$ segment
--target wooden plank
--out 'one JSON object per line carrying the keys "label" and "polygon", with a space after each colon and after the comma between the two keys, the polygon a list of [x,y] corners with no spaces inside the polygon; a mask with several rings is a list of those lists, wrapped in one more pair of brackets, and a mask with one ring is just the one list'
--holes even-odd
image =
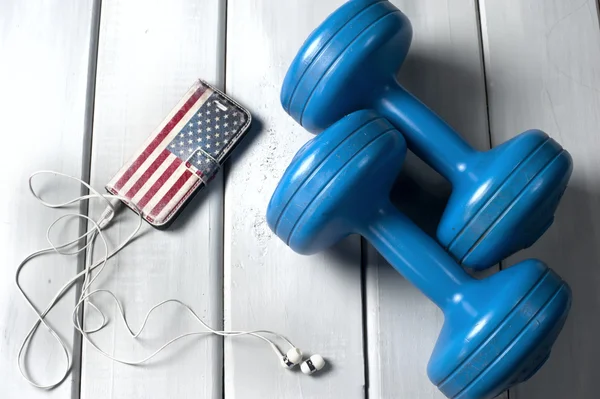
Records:
{"label": "wooden plank", "polygon": [[[76,373],[56,389],[48,392],[29,386],[19,374],[16,364],[18,349],[36,318],[14,286],[14,275],[16,267],[28,253],[48,246],[44,236],[48,225],[63,212],[44,208],[29,193],[27,178],[36,170],[51,169],[79,177],[88,166],[83,151],[90,136],[86,132],[86,113],[88,74],[93,15],[93,0],[43,1],[0,1],[0,114],[4,152],[0,160],[0,184],[4,189],[0,202],[0,239],[3,244],[4,261],[0,265],[0,374],[2,378],[2,396],[9,398],[66,398],[78,384]],[[77,269],[77,259],[51,255],[33,260],[21,274],[22,285],[37,306],[45,308],[48,302]],[[35,380],[42,384],[56,381],[66,368],[66,360],[60,347],[42,326],[26,355],[27,369]],[[72,351],[73,331],[70,322],[75,293],[73,289],[50,314],[48,320]],[[80,194],[80,186],[65,180],[39,179],[35,181],[45,197],[53,200],[74,198]],[[61,241],[78,235],[78,225],[70,222],[59,236]],[[77,359],[80,353],[76,345],[73,356]]]}
{"label": "wooden plank", "polygon": [[280,87],[289,64],[305,38],[328,14],[341,4],[343,0],[332,0],[315,2],[266,0],[250,2],[243,0],[230,0],[228,6],[227,77],[227,91],[250,109],[255,119],[254,129],[229,164],[225,193],[225,326],[234,329],[270,329],[284,334],[308,354],[320,353],[331,365],[318,376],[305,376],[297,368],[292,371],[283,369],[267,345],[251,340],[230,340],[225,342],[225,393],[227,398],[296,398],[300,397],[325,398],[363,398],[364,381],[361,306],[360,245],[358,237],[352,237],[335,249],[310,257],[297,255],[270,232],[265,220],[265,212],[271,195],[280,177],[295,153],[311,136],[298,125],[282,110],[279,100]]}
{"label": "wooden plank", "polygon": [[[485,83],[481,58],[477,10],[473,0],[447,1],[432,0],[420,1],[396,0],[392,2],[410,18],[413,28],[413,41],[410,53],[399,73],[400,82],[458,131],[473,146],[482,150],[489,149],[489,135],[487,121]],[[376,398],[445,398],[429,380],[426,373],[427,363],[443,322],[442,312],[391,267],[371,246],[367,248],[366,294],[369,385],[369,396]],[[392,199],[428,233],[434,236],[437,223],[444,207],[445,197],[450,191],[449,183],[414,156],[409,156],[405,165],[409,179],[402,179],[394,189]]]}
{"label": "wooden plank", "polygon": [[600,91],[600,42],[597,3],[593,1],[553,0],[535,0],[524,2],[517,0],[497,1],[481,0],[481,7],[485,56],[488,85],[491,129],[493,144],[497,145],[527,129],[535,127],[546,131],[570,151],[574,159],[574,170],[570,185],[563,198],[553,225],[538,243],[508,260],[509,265],[528,257],[538,257],[545,261],[567,280],[571,286],[574,298],[570,316],[549,360],[542,370],[528,382],[511,390],[511,398],[597,398],[597,360],[600,355],[600,322],[594,317],[600,309],[600,278],[598,242],[600,238],[600,184],[598,180],[600,142],[598,138]]}
{"label": "wooden plank", "polygon": [[[103,2],[98,63],[92,158],[92,184],[100,189],[136,151],[197,78],[202,78],[218,86],[223,85],[224,40],[224,1],[205,0],[153,1],[140,0],[130,1],[109,0]],[[222,323],[222,182],[220,178],[211,183],[211,187],[196,197],[168,230],[158,231],[144,223],[142,236],[111,261],[107,275],[98,285],[112,290],[123,301],[130,322],[136,330],[151,306],[165,299],[176,298],[188,304],[212,326],[219,327]],[[222,342],[218,337],[206,336],[190,339],[171,348],[145,366],[134,367],[118,364],[102,356],[88,344],[84,344],[81,396],[85,398],[220,398],[222,394]],[[115,357],[133,360],[142,359],[168,340],[182,333],[203,330],[183,309],[171,306],[158,311],[150,320],[143,338],[136,341],[130,338],[120,320],[116,319],[116,308],[108,297],[98,297],[96,303],[112,317],[106,329],[94,335],[95,343]],[[113,245],[123,239],[134,226],[135,216],[126,209],[119,218],[119,224],[107,231]],[[94,203],[90,214],[97,215],[103,208],[103,204]]]}

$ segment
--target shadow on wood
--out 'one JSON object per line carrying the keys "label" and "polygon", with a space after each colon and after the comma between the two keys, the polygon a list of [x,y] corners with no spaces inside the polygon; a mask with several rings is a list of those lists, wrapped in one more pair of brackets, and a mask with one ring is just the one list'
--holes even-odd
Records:
{"label": "shadow on wood", "polygon": [[[600,357],[600,321],[596,316],[600,309],[600,264],[599,260],[600,253],[597,217],[593,218],[593,212],[600,204],[600,193],[590,190],[590,183],[578,180],[576,175],[564,195],[555,218],[554,224],[540,240],[524,253],[519,254],[514,258],[538,257],[544,261],[568,282],[573,292],[573,304],[565,326],[554,347],[550,358],[545,366],[527,383],[514,388],[519,398],[591,398],[590,394],[597,391],[599,374],[596,363]],[[507,263],[514,264],[517,259],[512,259]]]}

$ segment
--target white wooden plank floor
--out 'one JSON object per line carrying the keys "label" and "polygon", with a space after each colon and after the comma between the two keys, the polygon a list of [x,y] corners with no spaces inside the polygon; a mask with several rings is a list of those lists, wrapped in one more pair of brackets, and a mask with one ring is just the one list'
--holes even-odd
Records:
{"label": "white wooden plank floor", "polygon": [[[92,148],[91,183],[101,188],[132,155],[199,76],[219,86],[223,83],[223,43],[224,5],[214,0],[195,1],[183,0],[169,2],[140,0],[136,1],[104,1],[102,5]],[[222,322],[222,275],[221,271],[222,243],[222,180],[216,180],[210,190],[196,197],[181,219],[167,231],[158,231],[145,224],[143,234],[139,240],[120,253],[112,264],[113,271],[103,283],[123,300],[130,321],[137,330],[150,306],[170,298],[177,298],[188,304],[211,325],[220,326]],[[173,351],[145,367],[134,367],[118,364],[104,357],[93,348],[84,344],[82,354],[81,396],[85,398],[169,398],[216,398],[221,396],[223,363],[221,339],[213,336],[193,338],[177,345]],[[117,319],[94,337],[95,342],[114,356],[131,360],[142,359],[168,340],[182,333],[198,330],[198,326],[184,309],[173,307],[160,310],[149,322],[147,333],[141,343],[130,339],[123,324]],[[124,238],[133,228],[137,220],[126,213],[121,223],[109,232],[115,243]],[[110,297],[99,298],[95,303],[102,305],[108,314],[114,314],[115,305]],[[91,208],[91,213],[98,215],[106,205],[96,201]]]}
{"label": "white wooden plank floor", "polygon": [[[319,353],[330,361],[328,373],[320,378],[308,378],[299,372],[286,371],[274,361],[270,352],[247,341],[227,342],[225,348],[225,397],[247,398],[250,391],[257,397],[291,397],[303,395],[308,398],[330,397],[363,398],[364,379],[362,337],[360,260],[360,239],[353,236],[331,251],[310,257],[295,254],[269,230],[265,222],[266,207],[279,178],[295,152],[311,137],[284,112],[279,104],[279,90],[289,62],[312,28],[342,2],[318,2],[309,7],[303,2],[289,2],[229,0],[228,24],[227,91],[248,106],[254,113],[258,126],[246,146],[233,158],[226,184],[225,243],[225,326],[230,329],[263,327],[283,333],[308,354]],[[249,68],[247,60],[252,60],[253,66]]]}
{"label": "white wooden plank floor", "polygon": [[[79,383],[76,378],[68,378],[58,389],[48,392],[32,388],[19,376],[16,361],[19,346],[36,319],[17,292],[14,282],[15,269],[28,252],[48,246],[45,237],[46,227],[61,213],[42,207],[29,193],[27,179],[36,170],[51,169],[80,177],[87,161],[83,151],[89,138],[86,117],[87,91],[94,2],[81,0],[49,1],[40,0],[28,2],[0,2],[0,115],[5,156],[0,157],[1,212],[0,237],[5,258],[0,265],[0,380],[2,384],[0,396],[10,398],[68,398]],[[78,268],[77,259],[49,255],[33,261],[21,275],[21,281],[38,307],[43,307]],[[40,329],[27,355],[31,377],[42,383],[49,383],[58,379],[67,362],[60,347],[46,331]],[[73,345],[73,332],[68,320],[76,300],[72,289],[49,316],[49,322],[69,345]],[[64,200],[80,195],[80,187],[65,180],[37,180],[37,185],[50,201]],[[79,225],[70,223],[61,238],[76,237]]]}
{"label": "white wooden plank floor", "polygon": [[[308,33],[344,0],[179,0],[167,2],[158,0],[0,0],[0,112],[7,155],[0,159],[2,186],[0,236],[6,256],[0,267],[0,378],[3,398],[444,398],[428,381],[425,367],[443,319],[441,313],[356,236],[328,251],[311,257],[297,256],[268,230],[264,217],[270,195],[296,150],[310,138],[279,106],[279,90],[288,65]],[[600,324],[595,316],[600,311],[600,253],[596,244],[600,236],[600,139],[600,38],[597,2],[580,0],[393,0],[411,19],[414,30],[413,47],[400,76],[401,82],[441,115],[475,147],[486,150],[533,126],[547,131],[572,153],[576,168],[553,227],[535,246],[506,260],[506,267],[525,257],[541,257],[569,281],[574,293],[573,311],[548,363],[534,378],[503,395],[512,399],[597,399]],[[326,370],[314,378],[281,368],[266,345],[253,339],[223,341],[215,337],[198,337],[174,346],[145,366],[131,367],[112,362],[74,336],[69,324],[75,290],[65,297],[48,319],[70,345],[75,359],[73,374],[57,389],[45,392],[31,387],[19,376],[15,359],[21,341],[35,319],[14,287],[14,272],[19,261],[31,251],[43,247],[46,226],[61,213],[44,209],[29,196],[26,177],[36,169],[54,169],[89,179],[100,190],[199,76],[222,88],[248,108],[256,120],[249,135],[208,190],[195,198],[171,229],[157,232],[145,224],[143,235],[110,262],[110,274],[97,285],[114,291],[124,302],[128,318],[136,328],[149,308],[163,299],[178,298],[191,305],[210,325],[232,329],[272,329],[285,335],[308,354],[321,353],[330,362]],[[105,297],[96,301],[111,318],[109,326],[93,339],[110,354],[136,361],[169,338],[198,328],[184,312],[175,308],[163,309],[150,322],[148,335],[141,341],[131,340],[115,314],[115,304]],[[432,232],[450,186],[412,156],[407,166],[409,177],[400,181],[393,198],[428,231]],[[83,259],[59,260],[51,256],[35,261],[22,280],[40,308],[83,263]],[[32,375],[47,382],[57,376],[64,363],[60,349],[42,329],[27,354]],[[127,210],[107,233],[113,245],[127,235],[136,220]],[[44,193],[59,199],[77,196],[81,188],[60,181],[46,183]],[[104,207],[92,201],[89,212],[96,217]],[[74,236],[79,228],[73,223],[63,235]]]}

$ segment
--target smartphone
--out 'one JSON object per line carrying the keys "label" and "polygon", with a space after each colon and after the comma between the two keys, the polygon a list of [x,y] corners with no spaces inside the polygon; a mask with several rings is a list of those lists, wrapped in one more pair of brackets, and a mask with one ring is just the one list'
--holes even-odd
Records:
{"label": "smartphone", "polygon": [[134,211],[140,212],[143,218],[154,227],[165,228],[169,226],[195,194],[209,184],[227,158],[244,136],[251,124],[251,116],[249,112],[229,96],[205,82],[198,80],[152,134],[145,143],[106,185],[108,191],[123,198],[123,202]]}

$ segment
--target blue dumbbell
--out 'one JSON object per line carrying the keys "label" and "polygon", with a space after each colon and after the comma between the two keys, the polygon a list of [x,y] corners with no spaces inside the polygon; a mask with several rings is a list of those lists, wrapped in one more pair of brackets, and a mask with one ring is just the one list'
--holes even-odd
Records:
{"label": "blue dumbbell", "polygon": [[284,108],[296,121],[315,134],[354,110],[371,108],[384,116],[404,134],[409,148],[453,184],[453,192],[438,228],[438,240],[459,263],[475,269],[485,269],[514,253],[533,244],[553,222],[555,212],[572,172],[572,158],[560,145],[539,130],[528,131],[487,152],[478,152],[471,147],[449,126],[423,104],[400,86],[395,76],[409,49],[412,33],[410,22],[396,7],[387,1],[367,0],[354,0],[343,5],[311,34],[292,63],[283,83],[281,99]]}
{"label": "blue dumbbell", "polygon": [[566,319],[571,301],[571,291],[564,281],[539,260],[526,260],[483,280],[474,280],[431,238],[423,232],[391,204],[389,194],[407,150],[403,136],[384,119],[371,111],[359,111],[342,119],[307,143],[296,155],[285,172],[272,197],[267,212],[267,220],[271,229],[296,252],[310,254],[323,250],[353,233],[362,235],[405,277],[445,312],[445,322],[428,366],[428,374],[432,382],[449,398],[472,399],[492,398],[512,385],[527,379],[543,365]]}

